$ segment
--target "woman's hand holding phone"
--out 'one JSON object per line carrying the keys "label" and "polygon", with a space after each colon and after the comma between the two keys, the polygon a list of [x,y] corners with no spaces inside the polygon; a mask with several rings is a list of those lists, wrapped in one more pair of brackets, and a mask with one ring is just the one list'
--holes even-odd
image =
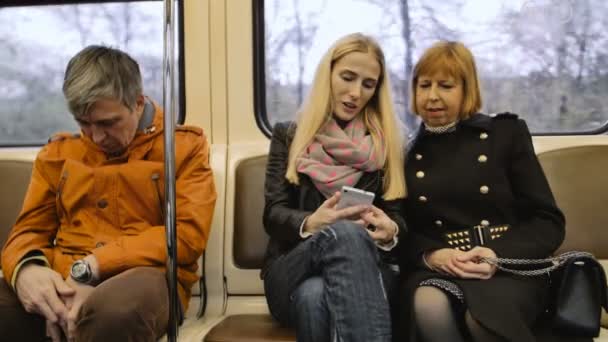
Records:
{"label": "woman's hand holding phone", "polygon": [[[333,224],[335,222],[342,219],[347,219],[351,217],[363,217],[362,214],[370,210],[372,206],[364,204],[351,206],[342,209],[338,209],[337,206],[341,196],[341,192],[336,192],[333,196],[324,201],[320,207],[308,217],[304,226],[303,230],[313,234],[317,232],[327,225]],[[361,218],[353,222],[362,225],[367,225],[364,219]]]}
{"label": "woman's hand holding phone", "polygon": [[388,243],[394,238],[397,233],[397,224],[382,210],[372,205],[371,210],[367,212],[362,213],[361,217],[364,222],[364,226],[366,227],[371,224],[371,225],[375,226],[375,230],[367,230],[371,238],[375,241],[383,243]]}

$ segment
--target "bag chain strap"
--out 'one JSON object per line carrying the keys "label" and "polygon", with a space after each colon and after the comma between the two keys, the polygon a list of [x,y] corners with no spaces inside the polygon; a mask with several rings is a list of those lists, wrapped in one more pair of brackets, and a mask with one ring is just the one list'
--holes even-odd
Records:
{"label": "bag chain strap", "polygon": [[[482,258],[481,261],[496,266],[499,270],[510,273],[523,276],[537,276],[547,274],[563,266],[569,259],[585,257],[590,258],[594,258],[593,254],[587,252],[575,251],[569,251],[553,257],[542,259],[522,259],[500,258]],[[506,265],[533,265],[542,264],[544,263],[551,263],[552,265],[537,269],[531,270],[515,270],[510,268]]]}

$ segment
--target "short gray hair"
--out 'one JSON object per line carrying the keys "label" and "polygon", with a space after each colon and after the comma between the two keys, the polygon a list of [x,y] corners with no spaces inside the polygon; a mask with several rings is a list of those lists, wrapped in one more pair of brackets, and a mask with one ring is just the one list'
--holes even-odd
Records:
{"label": "short gray hair", "polygon": [[75,118],[87,115],[92,105],[97,101],[103,99],[114,99],[119,101],[132,111],[135,106],[137,98],[143,93],[141,74],[138,63],[126,53],[114,48],[96,45],[91,45],[86,47],[71,58],[67,66],[64,77],[63,90],[70,111]]}

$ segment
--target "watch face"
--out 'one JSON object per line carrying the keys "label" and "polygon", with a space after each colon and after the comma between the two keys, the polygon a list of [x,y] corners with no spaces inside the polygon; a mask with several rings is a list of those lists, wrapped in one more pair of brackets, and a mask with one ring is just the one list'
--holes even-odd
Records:
{"label": "watch face", "polygon": [[91,277],[91,273],[89,267],[89,266],[85,261],[79,260],[72,265],[71,272],[71,277],[76,280],[80,282],[84,282],[85,283],[89,281]]}
{"label": "watch face", "polygon": [[76,278],[80,279],[84,277],[86,275],[87,271],[87,266],[86,264],[82,262],[77,262],[79,263],[75,263],[72,267],[72,275]]}

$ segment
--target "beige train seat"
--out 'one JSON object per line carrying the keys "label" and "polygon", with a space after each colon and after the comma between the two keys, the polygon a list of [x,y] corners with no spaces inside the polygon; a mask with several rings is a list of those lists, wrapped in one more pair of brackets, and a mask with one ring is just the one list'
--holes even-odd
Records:
{"label": "beige train seat", "polygon": [[[218,192],[218,201],[208,248],[207,282],[212,291],[210,298],[211,309],[200,319],[197,314],[201,301],[199,283],[195,284],[187,319],[180,331],[179,341],[237,342],[278,341],[296,341],[293,331],[280,326],[269,315],[259,274],[268,238],[262,226],[263,198],[267,145],[252,151],[234,152],[229,158],[217,147],[212,155],[212,161]],[[608,271],[608,208],[608,151],[608,146],[582,146],[566,148],[539,153],[539,158],[560,208],[564,211],[567,221],[566,239],[559,252],[570,250],[585,250],[594,253]],[[5,193],[0,198],[0,242],[4,240],[20,209],[31,173],[31,161],[0,160],[0,184]],[[594,341],[608,341],[608,319],[604,314],[601,335]]]}
{"label": "beige train seat", "polygon": [[[268,313],[261,281],[259,275],[268,239],[262,224],[264,183],[267,155],[260,155],[240,160],[234,168],[233,215],[232,226],[229,219],[226,223],[226,245],[225,252],[226,285],[228,301],[235,300],[242,309],[233,310],[234,314],[229,313],[216,325],[209,332],[203,340],[207,342],[238,342],[279,341],[284,342],[295,341],[294,332],[277,324]],[[259,309],[247,310],[247,302],[256,305]],[[244,298],[239,302],[239,296]]]}
{"label": "beige train seat", "polygon": [[[228,310],[209,331],[203,339],[208,342],[277,341],[295,341],[293,332],[279,326],[266,311],[258,309],[248,310],[248,306],[260,305],[264,301],[263,292],[258,276],[267,240],[262,224],[263,200],[263,187],[266,159],[265,155],[240,158],[228,171],[228,179],[234,171],[233,187],[227,186],[227,200],[234,202],[234,209],[226,211],[224,263],[226,296],[227,303],[234,302],[237,309]],[[587,146],[561,149],[542,153],[539,157],[559,205],[564,211],[568,221],[566,240],[560,251],[577,249],[591,251],[608,267],[608,247],[608,232],[602,228],[608,226],[608,211],[606,207],[608,200],[608,177],[604,176],[608,168],[608,146]],[[602,329],[601,336],[595,341],[607,341],[608,329]],[[603,321],[604,328],[608,327],[608,322]]]}
{"label": "beige train seat", "polygon": [[[608,274],[608,145],[590,145],[564,148],[541,153],[538,157],[548,180],[558,205],[562,210],[566,218],[566,235],[565,240],[557,253],[574,250],[587,251],[592,253],[599,259]],[[602,322],[602,341],[608,341],[608,315],[603,311]]]}
{"label": "beige train seat", "polygon": [[33,164],[31,161],[9,160],[0,160],[0,188],[2,191],[0,194],[0,246],[3,246],[10,231],[15,222],[18,215],[21,210],[26,191],[29,184]]}

